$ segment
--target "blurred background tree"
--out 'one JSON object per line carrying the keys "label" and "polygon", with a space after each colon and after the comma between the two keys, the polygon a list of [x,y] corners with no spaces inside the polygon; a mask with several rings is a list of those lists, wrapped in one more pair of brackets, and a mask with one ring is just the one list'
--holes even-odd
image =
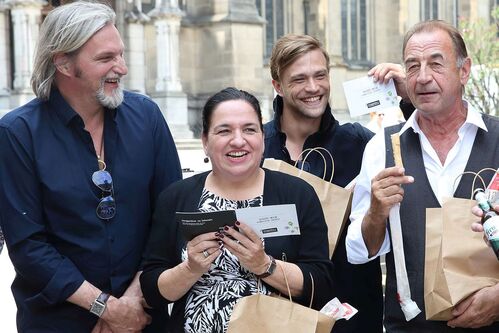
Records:
{"label": "blurred background tree", "polygon": [[461,29],[468,49],[468,54],[472,60],[472,68],[471,75],[465,90],[465,98],[476,108],[480,111],[492,115],[499,116],[499,7],[495,7],[491,13],[491,24],[482,19],[473,22],[465,20],[460,22]]}

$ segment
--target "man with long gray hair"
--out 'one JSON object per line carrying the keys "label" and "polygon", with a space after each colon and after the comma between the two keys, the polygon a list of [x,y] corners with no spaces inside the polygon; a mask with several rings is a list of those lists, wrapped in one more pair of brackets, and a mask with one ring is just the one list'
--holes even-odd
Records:
{"label": "man with long gray hair", "polygon": [[162,332],[169,316],[160,308],[148,315],[139,284],[142,252],[145,244],[157,195],[169,184],[181,178],[180,164],[171,134],[157,105],[147,97],[122,90],[121,78],[127,74],[122,40],[114,25],[115,13],[110,7],[99,3],[80,1],[58,7],[49,13],[42,24],[35,59],[32,86],[37,98],[4,116],[0,122],[0,220],[16,275],[12,288],[18,310],[17,323],[19,332]]}

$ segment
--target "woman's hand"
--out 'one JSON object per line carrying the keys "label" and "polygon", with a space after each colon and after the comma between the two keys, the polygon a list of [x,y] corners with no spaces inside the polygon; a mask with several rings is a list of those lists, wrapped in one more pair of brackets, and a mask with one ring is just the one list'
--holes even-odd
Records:
{"label": "woman's hand", "polygon": [[160,292],[163,297],[171,302],[175,302],[185,295],[199,279],[205,273],[209,270],[212,263],[221,253],[217,239],[214,232],[210,232],[197,236],[187,243],[186,249],[187,251],[187,259],[171,269],[164,270],[159,276],[158,285]]}
{"label": "woman's hand", "polygon": [[232,227],[226,226],[223,234],[218,234],[219,239],[223,242],[225,248],[237,257],[241,265],[253,273],[257,275],[263,274],[266,270],[270,262],[270,258],[265,252],[263,240],[247,225],[241,222],[236,221],[235,225],[241,232]]}
{"label": "woman's hand", "polygon": [[216,233],[212,232],[197,236],[187,243],[187,265],[188,269],[194,273],[201,274],[205,273],[209,270],[212,263],[221,253],[220,249],[220,245],[217,240]]}

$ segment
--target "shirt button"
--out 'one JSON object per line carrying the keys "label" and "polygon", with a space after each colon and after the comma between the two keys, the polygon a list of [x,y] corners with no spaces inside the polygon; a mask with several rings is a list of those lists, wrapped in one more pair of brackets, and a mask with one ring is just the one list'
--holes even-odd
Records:
{"label": "shirt button", "polygon": [[109,239],[109,242],[114,243],[115,238],[111,236],[112,237],[107,238]]}

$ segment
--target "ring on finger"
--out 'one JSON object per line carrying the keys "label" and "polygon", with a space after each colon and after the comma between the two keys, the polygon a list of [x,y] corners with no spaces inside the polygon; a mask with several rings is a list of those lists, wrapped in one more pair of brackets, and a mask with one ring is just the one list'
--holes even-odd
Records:
{"label": "ring on finger", "polygon": [[207,250],[203,250],[203,252],[202,252],[205,258],[208,258],[210,254]]}

